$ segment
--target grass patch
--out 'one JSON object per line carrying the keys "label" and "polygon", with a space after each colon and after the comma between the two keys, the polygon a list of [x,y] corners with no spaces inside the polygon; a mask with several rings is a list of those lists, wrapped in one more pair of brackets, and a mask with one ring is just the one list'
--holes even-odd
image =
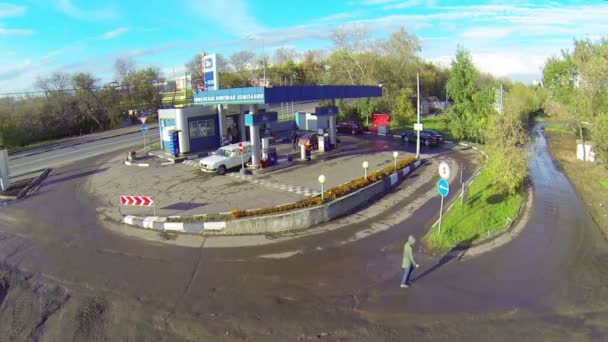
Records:
{"label": "grass patch", "polygon": [[231,219],[230,215],[211,214],[209,215],[204,215],[188,217],[171,218],[171,217],[167,219],[167,222],[174,222],[193,223],[216,222],[220,222],[225,221]]}
{"label": "grass patch", "polygon": [[549,125],[545,126],[545,131],[548,132],[559,133],[563,133],[568,134],[574,136],[576,135],[576,132],[572,129],[563,125],[555,124],[551,125]]}
{"label": "grass patch", "polygon": [[157,142],[147,146],[147,149],[150,150],[159,150],[161,146],[160,143],[161,142]]}
{"label": "grass patch", "polygon": [[605,180],[600,180],[599,182],[602,187],[607,190],[608,190],[608,179],[603,179]]}
{"label": "grass patch", "polygon": [[443,218],[441,235],[438,231],[438,225],[434,227],[430,235],[428,235],[425,241],[430,250],[445,251],[464,241],[472,239],[471,242],[482,238],[505,229],[509,219],[515,219],[520,205],[523,199],[523,190],[513,195],[508,195],[497,191],[492,184],[492,179],[484,169],[469,188],[468,199],[463,208],[459,197],[454,206]]}

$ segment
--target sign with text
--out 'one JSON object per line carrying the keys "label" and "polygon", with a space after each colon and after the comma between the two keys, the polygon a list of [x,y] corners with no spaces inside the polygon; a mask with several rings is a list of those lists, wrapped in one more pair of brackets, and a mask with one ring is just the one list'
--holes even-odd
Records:
{"label": "sign with text", "polygon": [[315,107],[315,115],[318,116],[334,116],[338,114],[339,110],[337,106],[327,106],[323,107]]}
{"label": "sign with text", "polygon": [[205,90],[209,91],[210,90],[219,90],[219,81],[217,69],[217,54],[212,54],[208,55],[203,55],[203,61],[202,59],[204,75]]}
{"label": "sign with text", "polygon": [[245,125],[248,126],[258,125],[266,123],[270,123],[277,122],[278,120],[278,113],[276,112],[263,112],[265,113],[251,114],[246,114],[245,119]]}
{"label": "sign with text", "polygon": [[265,95],[264,92],[264,88],[260,87],[252,87],[248,88],[226,89],[212,91],[201,92],[194,95],[194,105],[206,105],[229,104],[264,104]]}

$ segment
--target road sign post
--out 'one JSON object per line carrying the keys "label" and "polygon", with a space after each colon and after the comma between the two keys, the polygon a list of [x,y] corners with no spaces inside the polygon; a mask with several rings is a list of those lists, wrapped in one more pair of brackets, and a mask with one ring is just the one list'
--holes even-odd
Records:
{"label": "road sign post", "polygon": [[438,170],[440,177],[447,180],[450,176],[451,174],[451,170],[449,164],[443,161],[441,162],[440,162]]}
{"label": "road sign post", "polygon": [[244,163],[244,157],[243,153],[244,151],[242,142],[240,142],[239,145],[239,152],[241,157],[242,165],[242,170],[246,169],[245,168]]}
{"label": "road sign post", "polygon": [[449,184],[446,179],[441,178],[443,179],[440,179],[437,185],[439,194],[441,195],[441,204],[440,211],[439,226],[438,233],[441,234],[442,217],[444,197],[446,197],[449,193]]}
{"label": "road sign post", "polygon": [[[142,132],[144,140],[144,152],[145,154],[146,146],[146,134],[148,130],[148,126],[144,124],[143,123],[140,127],[140,131]],[[144,121],[145,123],[145,120],[141,120]]]}

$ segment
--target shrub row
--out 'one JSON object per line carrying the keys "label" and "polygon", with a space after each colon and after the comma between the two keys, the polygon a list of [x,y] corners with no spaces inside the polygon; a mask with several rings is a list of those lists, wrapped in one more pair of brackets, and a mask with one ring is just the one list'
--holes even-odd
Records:
{"label": "shrub row", "polygon": [[[396,171],[393,164],[382,169],[369,174],[367,180],[363,177],[358,178],[347,183],[333,188],[325,192],[324,200],[319,196],[308,198],[304,200],[281,206],[257,209],[249,210],[243,210],[233,209],[230,214],[234,218],[239,218],[257,216],[284,212],[292,210],[305,208],[322,204],[326,202],[346,195],[383,179],[389,176]],[[397,170],[401,170],[413,164],[416,160],[413,156],[397,161]]]}

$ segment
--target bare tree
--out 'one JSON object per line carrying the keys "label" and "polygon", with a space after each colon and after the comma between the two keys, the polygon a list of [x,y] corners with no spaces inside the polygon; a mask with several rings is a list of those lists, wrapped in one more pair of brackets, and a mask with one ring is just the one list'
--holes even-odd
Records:
{"label": "bare tree", "polygon": [[251,79],[253,67],[256,65],[256,56],[253,52],[246,50],[242,50],[231,55],[229,59],[229,63],[235,72],[244,79],[247,80]]}
{"label": "bare tree", "polygon": [[295,61],[298,57],[298,53],[295,49],[286,47],[279,47],[275,52],[272,61],[274,65],[282,65]]}
{"label": "bare tree", "polygon": [[134,62],[131,58],[127,57],[118,57],[114,63],[115,75],[116,78],[124,82],[128,77],[131,74],[137,69]]}

